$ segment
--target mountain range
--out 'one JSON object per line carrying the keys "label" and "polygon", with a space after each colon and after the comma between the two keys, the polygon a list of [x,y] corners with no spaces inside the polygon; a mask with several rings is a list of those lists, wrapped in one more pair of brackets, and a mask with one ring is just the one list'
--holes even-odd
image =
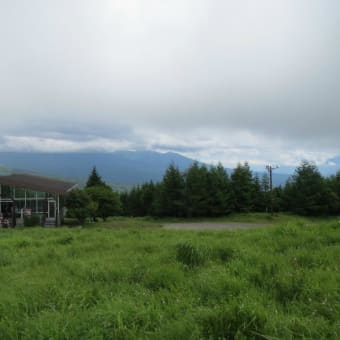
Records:
{"label": "mountain range", "polygon": [[190,159],[175,153],[161,153],[146,151],[119,151],[110,153],[49,153],[27,152],[0,152],[0,174],[6,174],[18,172],[25,172],[61,178],[78,182],[79,183],[85,183],[94,165],[104,180],[112,185],[117,186],[127,187],[143,183],[150,180],[157,181],[161,180],[167,167],[172,163],[176,164],[182,171],[188,168],[194,161]]}
{"label": "mountain range", "polygon": [[[172,152],[164,153],[160,153],[152,151],[117,151],[110,153],[49,153],[27,152],[0,152],[0,174],[7,174],[17,172],[26,172],[61,178],[78,182],[79,183],[85,183],[93,167],[96,166],[98,172],[105,181],[116,187],[129,187],[152,180],[156,182],[161,180],[169,164],[174,163],[182,171],[186,170],[194,161],[194,160]],[[273,173],[273,185],[277,186],[285,183],[292,172],[282,173],[282,168],[280,173],[277,171]],[[265,172],[256,171],[260,176]],[[233,169],[226,169],[230,174]]]}

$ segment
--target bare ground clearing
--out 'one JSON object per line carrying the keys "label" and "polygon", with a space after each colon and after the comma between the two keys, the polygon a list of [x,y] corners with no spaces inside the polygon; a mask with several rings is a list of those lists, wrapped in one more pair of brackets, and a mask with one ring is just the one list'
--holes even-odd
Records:
{"label": "bare ground clearing", "polygon": [[251,229],[267,227],[271,227],[271,224],[264,223],[258,224],[260,223],[249,223],[229,222],[190,222],[186,223],[167,223],[162,225],[165,229],[184,230],[228,230],[247,229]]}

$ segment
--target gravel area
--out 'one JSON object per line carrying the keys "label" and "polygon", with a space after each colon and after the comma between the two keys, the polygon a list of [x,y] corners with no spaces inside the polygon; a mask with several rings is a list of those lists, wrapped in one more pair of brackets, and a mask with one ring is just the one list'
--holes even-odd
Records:
{"label": "gravel area", "polygon": [[250,223],[228,222],[222,223],[216,222],[192,222],[188,223],[169,223],[163,224],[164,229],[187,230],[220,230],[227,229],[225,230],[246,229],[251,229],[265,227],[269,227],[272,225],[264,223],[263,224],[255,223]]}

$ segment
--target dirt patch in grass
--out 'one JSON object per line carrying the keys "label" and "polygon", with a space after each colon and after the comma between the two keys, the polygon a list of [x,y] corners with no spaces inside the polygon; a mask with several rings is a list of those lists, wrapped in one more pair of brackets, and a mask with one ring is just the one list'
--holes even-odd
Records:
{"label": "dirt patch in grass", "polygon": [[162,225],[165,229],[186,230],[221,230],[225,229],[229,230],[240,229],[250,229],[268,227],[272,226],[271,224],[261,223],[262,224],[256,223],[249,223],[229,222],[225,223],[217,222],[190,222],[186,223],[167,223]]}

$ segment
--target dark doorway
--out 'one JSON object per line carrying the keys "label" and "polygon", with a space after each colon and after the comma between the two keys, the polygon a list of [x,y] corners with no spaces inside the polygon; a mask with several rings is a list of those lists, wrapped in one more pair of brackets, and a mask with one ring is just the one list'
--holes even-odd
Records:
{"label": "dark doorway", "polygon": [[15,227],[16,223],[15,206],[15,202],[13,201],[4,201],[6,202],[1,202],[1,209],[0,222],[1,226],[6,228],[11,227]]}

